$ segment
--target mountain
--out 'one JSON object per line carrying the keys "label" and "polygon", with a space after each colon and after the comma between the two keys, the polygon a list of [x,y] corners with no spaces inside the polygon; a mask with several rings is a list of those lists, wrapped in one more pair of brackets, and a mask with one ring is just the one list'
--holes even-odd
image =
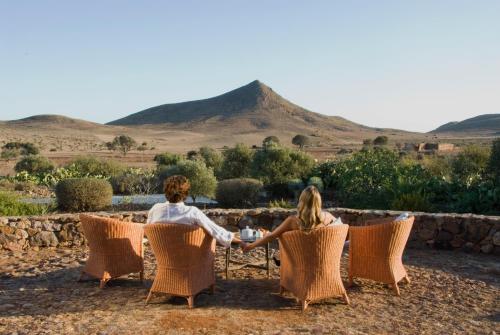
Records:
{"label": "mountain", "polygon": [[47,127],[52,128],[58,128],[63,127],[77,130],[94,129],[97,127],[106,127],[100,124],[79,119],[67,117],[66,116],[50,114],[40,114],[17,120],[5,121],[1,123],[8,126],[17,127],[28,127],[26,128],[42,127],[46,129]]}
{"label": "mountain", "polygon": [[146,125],[169,124],[198,123],[230,123],[236,119],[240,125],[244,123],[251,128],[260,129],[270,129],[291,126],[295,128],[302,126],[311,127],[328,127],[333,130],[347,131],[361,128],[366,129],[370,128],[349,121],[340,117],[323,115],[309,111],[288,101],[276,93],[269,87],[257,80],[246,85],[221,95],[207,99],[170,104],[165,104],[147,109],[108,123],[112,125]]}
{"label": "mountain", "polygon": [[492,134],[496,135],[500,134],[500,114],[484,114],[458,122],[450,122],[443,125],[430,132],[433,133],[463,133],[486,134]]}

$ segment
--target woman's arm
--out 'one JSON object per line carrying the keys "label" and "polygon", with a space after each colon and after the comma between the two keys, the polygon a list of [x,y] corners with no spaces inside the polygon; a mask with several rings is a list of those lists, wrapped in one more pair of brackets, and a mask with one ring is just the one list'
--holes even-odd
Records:
{"label": "woman's arm", "polygon": [[273,231],[262,238],[252,243],[246,245],[243,249],[244,252],[247,252],[259,246],[265,245],[266,244],[277,238],[282,234],[287,231],[291,230],[293,228],[291,227],[293,220],[293,218],[294,217],[290,216],[284,221]]}

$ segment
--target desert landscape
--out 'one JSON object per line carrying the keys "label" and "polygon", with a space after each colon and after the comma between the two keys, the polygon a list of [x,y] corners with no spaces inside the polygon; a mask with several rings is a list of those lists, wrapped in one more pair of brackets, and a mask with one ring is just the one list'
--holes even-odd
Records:
{"label": "desert landscape", "polygon": [[[412,132],[396,129],[374,128],[352,122],[340,116],[327,116],[309,111],[288,101],[262,82],[257,80],[214,98],[159,106],[150,108],[106,124],[101,124],[60,115],[35,115],[24,119],[0,121],[0,146],[10,142],[32,142],[40,148],[43,155],[61,166],[77,156],[86,155],[116,159],[136,167],[150,167],[154,165],[153,158],[157,153],[168,152],[183,154],[203,146],[208,146],[218,150],[240,143],[260,148],[263,138],[276,135],[284,146],[293,147],[292,138],[299,133],[310,137],[310,143],[304,150],[320,160],[332,158],[341,150],[360,150],[364,139],[373,139],[379,136],[387,136],[391,145],[428,142],[432,143],[447,142],[462,145],[473,143],[488,145],[500,132],[500,114],[484,115],[459,122],[452,122],[427,133]],[[133,150],[125,156],[107,150],[105,143],[110,141],[116,136],[126,134],[139,143],[146,143],[144,151]],[[0,160],[0,174],[13,174],[14,161]]]}

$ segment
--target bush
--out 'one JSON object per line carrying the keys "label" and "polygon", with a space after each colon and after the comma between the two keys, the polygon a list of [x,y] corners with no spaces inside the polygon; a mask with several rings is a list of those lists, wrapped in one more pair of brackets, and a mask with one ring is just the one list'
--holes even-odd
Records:
{"label": "bush", "polygon": [[249,177],[251,172],[251,167],[254,154],[252,150],[243,144],[237,144],[234,148],[230,148],[226,149],[223,153],[224,159],[221,170],[221,179],[229,179]]}
{"label": "bush", "polygon": [[106,145],[109,150],[115,150],[120,151],[124,157],[127,153],[129,151],[137,146],[137,144],[135,140],[129,136],[125,135],[119,135],[114,138],[112,142],[107,142]]}
{"label": "bush", "polygon": [[19,197],[14,194],[6,192],[0,192],[0,216],[12,216],[35,215],[40,215],[48,213],[48,206],[35,204],[26,203],[19,200]]}
{"label": "bush", "polygon": [[107,180],[91,178],[74,178],[61,180],[56,186],[55,191],[59,208],[70,212],[85,211],[96,211],[103,210],[111,206],[113,192],[111,184]]}
{"label": "bush", "polygon": [[154,173],[146,171],[142,171],[141,169],[130,169],[130,170],[120,175],[112,177],[109,180],[113,188],[114,194],[132,195],[139,194],[152,194],[158,190],[160,185],[159,184],[157,176]]}
{"label": "bush", "polygon": [[455,182],[465,186],[469,186],[476,182],[480,181],[488,165],[489,158],[490,156],[489,149],[480,147],[475,145],[471,145],[464,148],[452,161],[452,177]]}
{"label": "bush", "polygon": [[292,144],[299,146],[301,148],[303,148],[305,146],[310,144],[310,140],[308,136],[297,134],[299,135],[294,136],[292,140]]}
{"label": "bush", "polygon": [[26,171],[31,174],[38,174],[47,173],[51,172],[54,168],[53,163],[45,157],[41,156],[27,156],[16,163],[14,168],[16,172]]}
{"label": "bush", "polygon": [[262,145],[264,148],[269,147],[276,146],[280,144],[280,141],[278,137],[274,136],[267,136],[263,141]]}
{"label": "bush", "polygon": [[86,157],[78,157],[69,163],[65,168],[73,171],[77,171],[81,176],[87,176],[92,177],[96,176],[109,177],[116,176],[123,173],[125,171],[125,167],[121,163],[114,160],[106,159],[102,159],[91,156]]}
{"label": "bush", "polygon": [[289,182],[284,182],[282,183],[277,183],[269,184],[265,185],[265,189],[268,193],[270,198],[275,199],[283,199],[281,198],[288,199],[293,198],[295,197],[294,192],[290,190],[288,183]]}
{"label": "bush", "polygon": [[203,196],[210,198],[214,197],[217,184],[217,181],[211,168],[207,168],[204,162],[200,161],[181,161],[176,165],[165,168],[159,174],[159,181],[161,185],[167,177],[174,175],[182,175],[188,178],[191,186],[189,194],[195,202],[196,197]]}
{"label": "bush", "polygon": [[154,160],[157,164],[159,166],[169,166],[178,164],[179,162],[183,160],[182,156],[178,154],[175,154],[166,152],[164,153],[155,155]]}
{"label": "bush", "polygon": [[230,208],[239,208],[254,207],[257,203],[259,192],[262,190],[263,186],[262,182],[258,180],[249,178],[239,178],[235,179],[229,179],[221,181],[217,184],[216,199],[220,206]]}
{"label": "bush", "polygon": [[314,186],[318,189],[319,192],[322,192],[324,189],[324,185],[322,180],[320,177],[312,176],[314,177],[310,177],[307,184],[309,186],[313,185]]}
{"label": "bush", "polygon": [[269,208],[285,208],[290,209],[295,207],[294,205],[287,200],[283,199],[278,199],[280,200],[271,200],[268,205]]}
{"label": "bush", "polygon": [[379,146],[387,145],[388,141],[388,137],[382,135],[377,137],[373,140],[373,144]]}
{"label": "bush", "polygon": [[490,158],[488,164],[488,171],[491,175],[495,185],[500,186],[500,138],[498,138],[493,141],[491,151]]}
{"label": "bush", "polygon": [[402,194],[398,197],[394,199],[391,205],[391,209],[395,210],[410,211],[418,211],[427,212],[431,210],[431,205],[429,201],[428,197],[418,192]]}
{"label": "bush", "polygon": [[289,181],[290,179],[303,178],[309,175],[314,165],[314,161],[312,157],[303,152],[282,147],[271,147],[256,151],[252,165],[252,176],[261,180],[266,184],[281,183]]}
{"label": "bush", "polygon": [[201,156],[205,163],[207,167],[212,168],[216,177],[220,177],[222,167],[224,160],[223,155],[218,151],[212,148],[206,147],[201,147],[199,150],[199,155]]}

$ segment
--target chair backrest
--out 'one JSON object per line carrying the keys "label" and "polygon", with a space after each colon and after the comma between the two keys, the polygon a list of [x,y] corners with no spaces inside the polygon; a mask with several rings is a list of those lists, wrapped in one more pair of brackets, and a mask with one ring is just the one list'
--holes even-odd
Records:
{"label": "chair backrest", "polygon": [[314,269],[327,269],[333,267],[338,267],[348,231],[348,225],[344,224],[320,228],[307,232],[296,230],[287,232],[281,235],[279,239],[280,247],[280,258],[294,268],[301,268],[306,267],[314,271]]}
{"label": "chair backrest", "polygon": [[[388,257],[402,257],[403,252],[410,234],[413,224],[415,218],[412,216],[407,219],[403,220],[394,221],[394,218],[387,218],[371,220],[367,221],[367,225],[358,227],[354,226],[350,227],[351,233],[351,244],[356,250],[357,254],[369,256],[372,255]],[[361,235],[355,234],[356,230],[363,233]]]}
{"label": "chair backrest", "polygon": [[171,268],[185,268],[198,265],[214,259],[215,255],[215,240],[200,227],[173,223],[154,223],[145,225],[144,229],[157,260],[159,266]]}
{"label": "chair backrest", "polygon": [[142,257],[142,242],[144,234],[143,225],[139,223],[130,222],[126,222],[115,219],[84,214],[80,214],[80,219],[83,231],[89,247],[91,250],[102,253],[115,254],[121,254],[126,255],[135,254]]}

